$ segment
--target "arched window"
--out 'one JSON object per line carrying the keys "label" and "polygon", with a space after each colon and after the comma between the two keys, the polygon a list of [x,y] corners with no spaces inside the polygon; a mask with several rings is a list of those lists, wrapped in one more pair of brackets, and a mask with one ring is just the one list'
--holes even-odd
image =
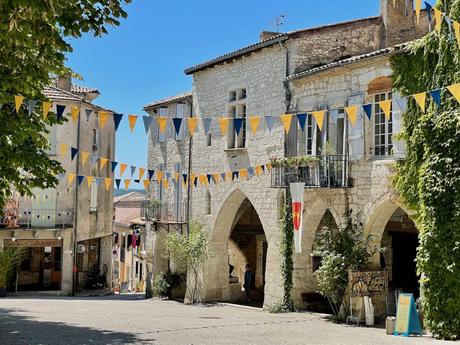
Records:
{"label": "arched window", "polygon": [[211,213],[211,195],[208,189],[206,192],[205,209],[206,215],[210,215]]}

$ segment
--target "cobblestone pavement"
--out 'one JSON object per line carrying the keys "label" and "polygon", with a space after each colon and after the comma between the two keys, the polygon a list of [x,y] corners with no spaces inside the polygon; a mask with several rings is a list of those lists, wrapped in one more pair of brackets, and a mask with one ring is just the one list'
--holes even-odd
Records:
{"label": "cobblestone pavement", "polygon": [[174,344],[186,345],[255,344],[269,345],[274,344],[315,344],[444,344],[448,342],[436,341],[428,337],[408,338],[387,336],[384,329],[349,326],[335,324],[325,319],[322,315],[306,313],[274,314],[255,309],[228,305],[208,305],[188,306],[172,301],[144,300],[138,295],[92,298],[42,297],[21,297],[0,299],[0,345],[19,344],[35,345],[40,344],[157,344],[161,345]]}

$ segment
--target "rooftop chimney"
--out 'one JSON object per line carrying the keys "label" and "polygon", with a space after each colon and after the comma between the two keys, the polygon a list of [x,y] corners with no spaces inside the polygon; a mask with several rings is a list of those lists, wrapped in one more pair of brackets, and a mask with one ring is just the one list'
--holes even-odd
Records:
{"label": "rooftop chimney", "polygon": [[276,36],[280,34],[279,32],[263,31],[260,34],[259,38],[260,42],[264,41],[272,37]]}
{"label": "rooftop chimney", "polygon": [[57,83],[57,87],[63,90],[68,91],[70,92],[71,90],[72,83],[70,74],[65,76],[62,76],[58,78]]}

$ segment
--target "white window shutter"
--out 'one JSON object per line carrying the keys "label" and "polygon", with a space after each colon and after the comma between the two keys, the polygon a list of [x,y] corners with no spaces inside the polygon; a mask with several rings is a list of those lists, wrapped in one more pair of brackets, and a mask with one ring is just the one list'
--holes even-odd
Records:
{"label": "white window shutter", "polygon": [[[157,123],[158,133],[158,142],[161,143],[165,142],[166,141],[167,129],[162,133],[160,133],[159,127]],[[159,111],[159,116],[163,117],[167,116],[167,108],[160,108]]]}
{"label": "white window shutter", "polygon": [[98,204],[97,203],[98,192],[97,188],[97,184],[95,180],[93,180],[91,185],[90,198],[90,212],[96,212]]}
{"label": "white window shutter", "polygon": [[402,128],[402,123],[404,110],[405,106],[404,103],[408,101],[402,98],[396,91],[393,95],[393,110],[392,114],[393,118],[392,117],[393,125],[393,134],[392,138],[393,146],[393,154],[395,158],[405,158],[406,152],[406,144],[404,140],[395,138],[399,134]]}
{"label": "white window shutter", "polygon": [[364,99],[363,95],[353,96],[348,98],[348,106],[354,105],[358,105],[358,109],[355,126],[352,126],[348,121],[348,141],[350,160],[358,160],[362,158],[364,154],[364,122],[363,113],[361,105],[363,104]]}
{"label": "white window shutter", "polygon": [[50,146],[46,153],[49,155],[57,155],[56,146],[57,148],[57,125],[53,125],[53,126],[47,128],[49,131],[46,136],[48,140]]}
{"label": "white window shutter", "polygon": [[31,202],[31,208],[29,216],[32,227],[54,227],[57,221],[56,217],[59,212],[56,212],[57,198],[57,193],[55,188],[41,189],[35,188],[31,190],[35,197]]}

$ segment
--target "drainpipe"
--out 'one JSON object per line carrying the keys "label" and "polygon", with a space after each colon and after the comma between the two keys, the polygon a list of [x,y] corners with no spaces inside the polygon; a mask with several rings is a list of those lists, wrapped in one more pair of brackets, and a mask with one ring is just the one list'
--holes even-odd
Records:
{"label": "drainpipe", "polygon": [[[75,296],[76,292],[77,278],[77,237],[78,215],[79,186],[78,181],[76,181],[75,195],[74,202],[74,210],[73,233],[72,235],[73,239],[73,257],[72,278],[72,296]],[[77,126],[77,148],[80,149],[80,136],[81,120],[81,116],[79,116]],[[76,159],[76,176],[80,175],[79,174],[79,161],[80,160]],[[79,107],[81,110],[81,101]]]}
{"label": "drainpipe", "polygon": [[[192,157],[192,152],[193,140],[191,135],[189,139],[188,152],[188,175],[187,194],[186,215],[186,229],[187,237],[189,236],[190,232],[190,208],[191,188],[191,184],[194,182],[190,180],[191,173]],[[193,97],[190,103],[190,118],[194,117],[193,116]]]}

